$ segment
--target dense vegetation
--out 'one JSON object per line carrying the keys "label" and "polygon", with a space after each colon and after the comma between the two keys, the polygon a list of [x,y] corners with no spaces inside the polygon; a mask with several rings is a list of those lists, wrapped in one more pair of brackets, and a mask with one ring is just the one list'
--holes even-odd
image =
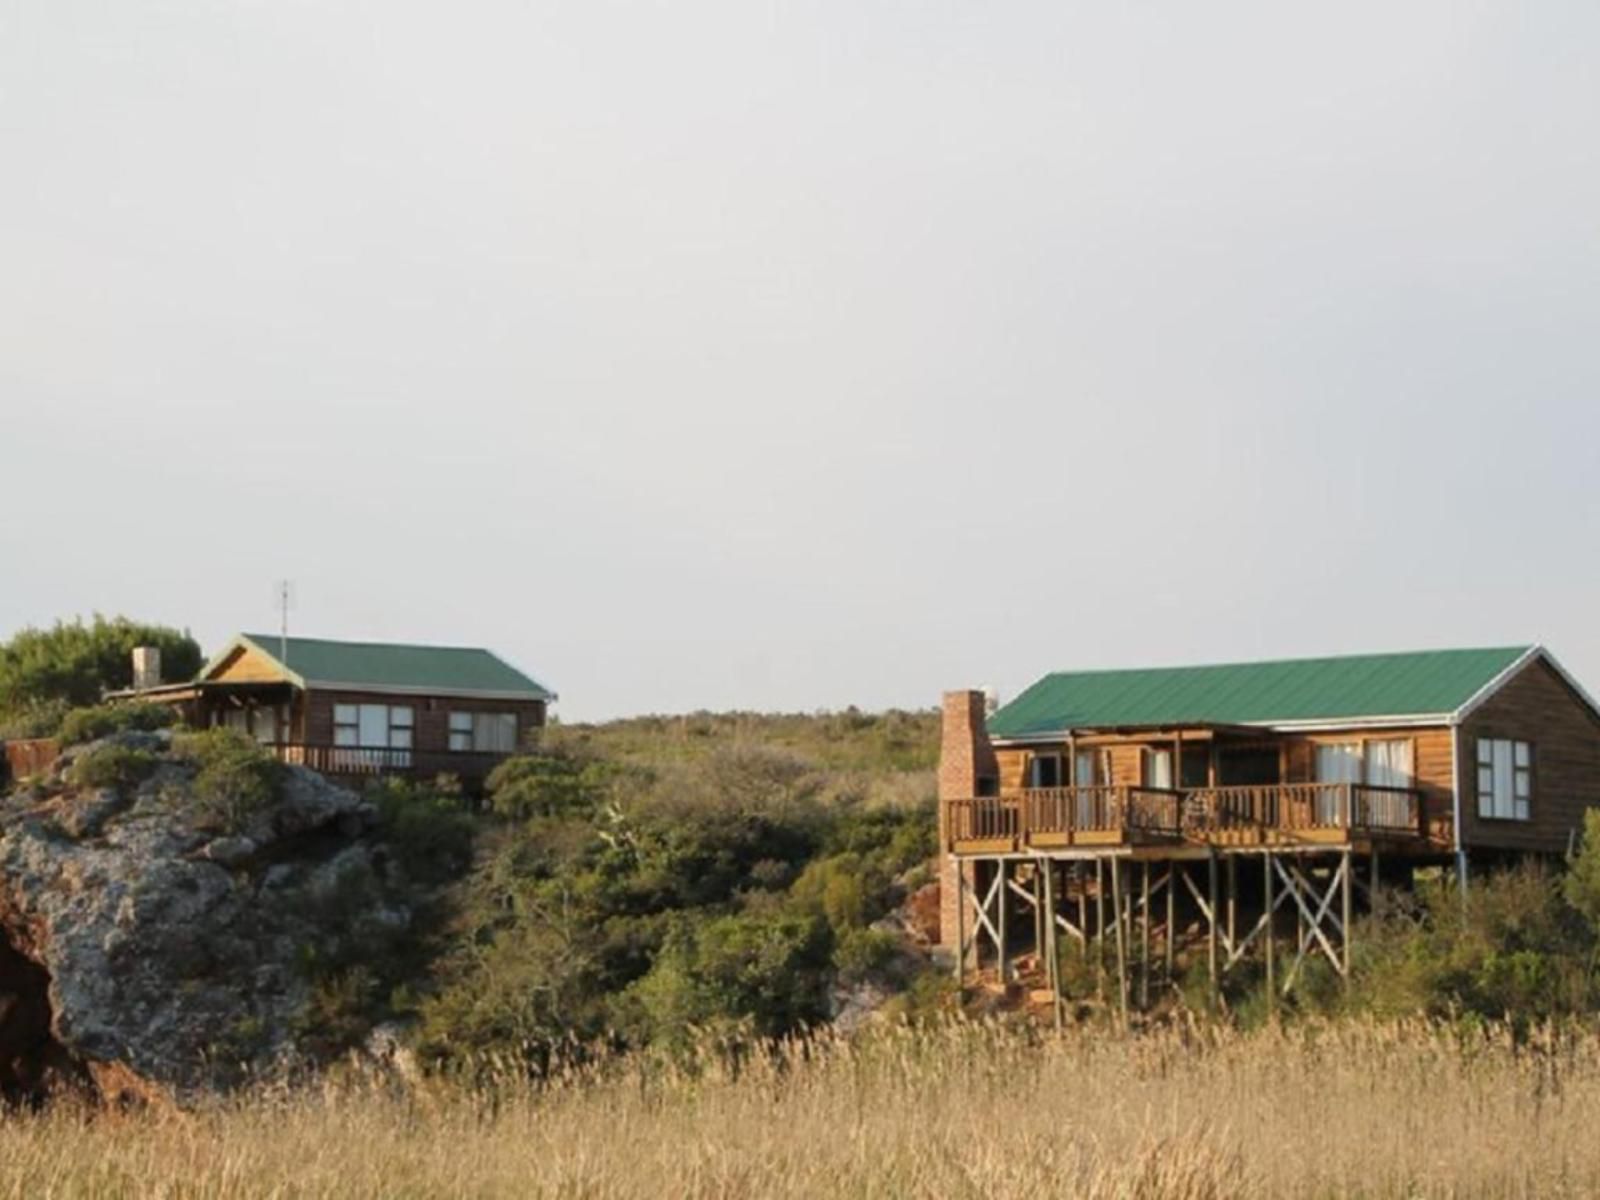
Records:
{"label": "dense vegetation", "polygon": [[89,621],[58,622],[49,629],[24,629],[0,645],[0,737],[54,736],[70,708],[97,705],[104,692],[130,687],[132,679],[131,651],[140,645],[160,649],[165,679],[186,679],[198,671],[203,661],[198,643],[186,633],[163,626],[139,623],[123,617],[107,618],[97,614]]}
{"label": "dense vegetation", "polygon": [[[641,722],[551,730],[538,752],[509,760],[490,779],[487,814],[479,818],[476,864],[454,892],[455,916],[433,987],[414,999],[424,1051],[437,1061],[503,1050],[541,1058],[556,1043],[607,1038],[629,1044],[681,1042],[707,1029],[777,1036],[827,1019],[833,987],[873,979],[904,990],[921,974],[921,963],[897,952],[898,936],[872,926],[927,878],[934,833],[929,716],[895,713],[807,718],[701,717],[669,722],[646,734]],[[436,823],[455,819],[446,797],[413,791],[409,804],[390,811],[412,828],[398,839],[426,862]]]}

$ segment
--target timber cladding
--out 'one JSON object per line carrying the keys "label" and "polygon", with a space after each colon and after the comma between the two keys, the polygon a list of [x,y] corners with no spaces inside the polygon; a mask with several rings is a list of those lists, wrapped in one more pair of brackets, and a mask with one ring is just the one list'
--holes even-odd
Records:
{"label": "timber cladding", "polygon": [[[1584,810],[1600,806],[1600,719],[1546,661],[1532,661],[1465,719],[1459,731],[1463,824],[1467,848],[1564,853],[1576,832],[1581,832]],[[1532,791],[1529,820],[1489,819],[1478,816],[1476,741],[1481,737],[1527,741],[1532,749]]]}
{"label": "timber cladding", "polygon": [[544,725],[546,704],[537,700],[501,700],[387,692],[336,691],[315,690],[305,695],[304,741],[314,745],[334,745],[334,706],[344,704],[374,704],[411,706],[414,716],[413,748],[420,751],[446,751],[449,747],[449,713],[454,712],[514,713],[517,718],[517,739],[520,746],[528,733]]}

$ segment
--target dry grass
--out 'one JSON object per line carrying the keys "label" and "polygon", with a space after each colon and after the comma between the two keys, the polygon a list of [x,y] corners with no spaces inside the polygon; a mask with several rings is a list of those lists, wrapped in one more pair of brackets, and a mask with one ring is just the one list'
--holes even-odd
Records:
{"label": "dry grass", "polygon": [[326,1197],[967,1197],[1585,1197],[1599,1194],[1600,1034],[1549,1035],[1518,1051],[1499,1033],[1467,1040],[1426,1027],[1347,1025],[1310,1030],[1172,1031],[1129,1039],[1080,1032],[1058,1040],[987,1025],[956,1025],[922,1034],[901,1029],[854,1044],[829,1038],[791,1046],[773,1061],[690,1074],[634,1061],[573,1074],[546,1089],[329,1085],[316,1092],[267,1091],[203,1112],[89,1117],[65,1111],[0,1120],[0,1196]]}

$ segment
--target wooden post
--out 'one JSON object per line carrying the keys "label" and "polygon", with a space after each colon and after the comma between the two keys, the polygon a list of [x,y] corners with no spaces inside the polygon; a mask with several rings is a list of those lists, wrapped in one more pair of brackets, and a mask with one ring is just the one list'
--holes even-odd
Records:
{"label": "wooden post", "polygon": [[1083,869],[1081,864],[1077,864],[1074,868],[1078,884],[1078,906],[1079,927],[1084,953],[1086,957],[1089,950],[1089,933],[1086,884],[1086,873]]}
{"label": "wooden post", "polygon": [[[1352,924],[1353,907],[1352,896],[1353,874],[1353,853],[1348,847],[1344,850],[1342,867],[1343,873],[1342,918],[1343,925],[1342,946],[1343,977],[1346,988],[1350,987]],[[1374,862],[1376,859],[1376,851],[1374,851]]]}
{"label": "wooden post", "polygon": [[1166,878],[1165,951],[1165,968],[1168,981],[1172,980],[1174,974],[1175,956],[1175,912],[1176,908],[1174,871],[1177,865],[1174,860],[1169,860],[1167,864]]}
{"label": "wooden post", "polygon": [[1096,895],[1095,906],[1096,915],[1095,934],[1095,963],[1097,1000],[1104,1002],[1104,910],[1104,868],[1102,859],[1096,856],[1095,861]]}
{"label": "wooden post", "polygon": [[1208,933],[1208,969],[1213,1010],[1217,1007],[1219,982],[1218,963],[1218,865],[1215,847],[1208,849],[1208,898],[1209,910]]}
{"label": "wooden post", "polygon": [[1119,857],[1113,856],[1110,861],[1113,905],[1116,930],[1115,939],[1117,966],[1117,987],[1119,1012],[1123,1021],[1126,1022],[1128,1011],[1128,997],[1126,951],[1126,931],[1124,919],[1123,893]]}
{"label": "wooden post", "polygon": [[1043,888],[1046,911],[1046,950],[1053,1022],[1058,1034],[1062,1026],[1062,993],[1059,951],[1059,927],[1055,919],[1055,882],[1053,869],[1047,866]]}
{"label": "wooden post", "polygon": [[997,958],[997,979],[1002,988],[1009,982],[1010,968],[1007,941],[1008,890],[1009,861],[1002,857],[995,860],[998,879],[997,898],[997,911],[995,915],[995,935]]}
{"label": "wooden post", "polygon": [[1264,942],[1266,984],[1269,1014],[1276,1011],[1275,973],[1274,969],[1273,904],[1273,857],[1270,851],[1264,851],[1262,857],[1264,865],[1264,925],[1262,931]]}
{"label": "wooden post", "polygon": [[1228,895],[1226,916],[1229,946],[1233,949],[1229,952],[1237,952],[1238,947],[1236,919],[1237,911],[1237,863],[1235,854],[1226,857],[1226,882]]}
{"label": "wooden post", "polygon": [[1044,893],[1044,865],[1046,860],[1035,857],[1033,865],[1032,891],[1033,897],[1033,913],[1035,929],[1034,943],[1036,955],[1042,963],[1046,953],[1046,928],[1043,914]]}
{"label": "wooden post", "polygon": [[1147,859],[1142,865],[1142,878],[1141,901],[1142,914],[1141,927],[1141,966],[1139,1003],[1141,1010],[1147,1010],[1149,1005],[1149,992],[1151,960],[1151,895],[1150,864]]}

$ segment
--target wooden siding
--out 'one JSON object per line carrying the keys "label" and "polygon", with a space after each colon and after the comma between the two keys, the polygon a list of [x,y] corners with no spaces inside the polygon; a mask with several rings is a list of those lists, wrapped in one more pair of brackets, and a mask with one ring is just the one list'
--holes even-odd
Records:
{"label": "wooden siding", "polygon": [[545,705],[542,701],[487,700],[399,693],[311,691],[306,694],[303,740],[313,745],[332,745],[334,741],[334,709],[337,704],[376,704],[410,706],[414,709],[413,747],[420,751],[443,751],[448,749],[450,712],[479,712],[514,713],[517,718],[517,738],[519,747],[530,731],[544,725]]}
{"label": "wooden siding", "polygon": [[1453,847],[1453,771],[1450,728],[1445,726],[1337,731],[1310,735],[1285,735],[1285,783],[1313,782],[1315,778],[1315,747],[1320,744],[1337,744],[1406,739],[1412,742],[1414,786],[1422,793],[1423,810],[1429,841],[1441,848]]}
{"label": "wooden siding", "polygon": [[[1315,783],[1315,749],[1318,744],[1363,743],[1368,740],[1410,739],[1413,744],[1414,785],[1420,792],[1429,849],[1439,853],[1453,846],[1453,772],[1450,728],[1442,726],[1395,729],[1335,731],[1313,734],[1275,734],[1267,730],[1248,742],[1211,737],[1208,732],[1184,736],[1185,751],[1197,746],[1209,747],[1277,746],[1282,784]],[[1165,732],[1141,738],[1131,736],[1085,735],[1076,741],[1078,751],[1094,750],[1109,766],[1110,774],[1095,781],[1113,786],[1136,787],[1143,785],[1143,756],[1144,749],[1172,750],[1173,734]],[[1061,753],[1063,763],[1062,786],[1068,784],[1066,743],[1045,746],[996,748],[1001,787],[1007,793],[1028,788],[1028,761],[1036,754]]]}
{"label": "wooden siding", "polygon": [[252,647],[239,647],[230,654],[214,673],[206,677],[211,680],[233,682],[273,682],[283,680],[287,677],[276,662]]}
{"label": "wooden siding", "polygon": [[[1527,666],[1466,719],[1460,731],[1460,761],[1463,823],[1467,848],[1564,853],[1573,832],[1581,829],[1584,810],[1600,806],[1600,720],[1547,663],[1536,661]],[[1482,819],[1477,814],[1476,738],[1503,738],[1527,741],[1532,745],[1533,778],[1529,821]]]}

